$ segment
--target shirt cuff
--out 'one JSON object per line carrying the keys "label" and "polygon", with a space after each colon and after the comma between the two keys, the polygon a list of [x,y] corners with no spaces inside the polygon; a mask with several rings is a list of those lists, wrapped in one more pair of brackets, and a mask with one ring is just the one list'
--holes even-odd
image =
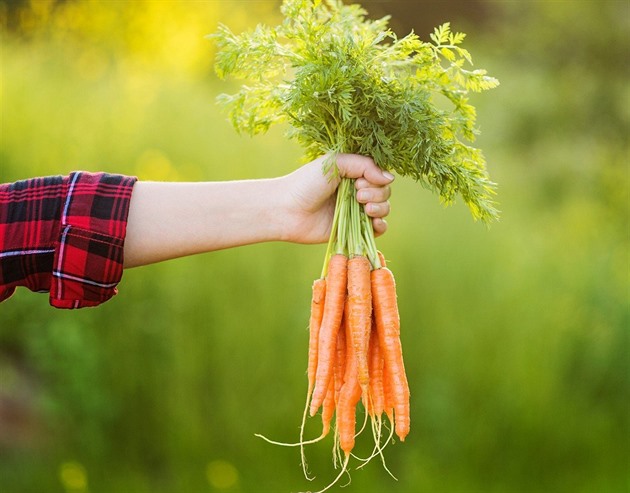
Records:
{"label": "shirt cuff", "polygon": [[14,294],[16,288],[14,287],[11,287],[7,288],[0,288],[0,302],[4,301],[9,298]]}
{"label": "shirt cuff", "polygon": [[122,278],[124,245],[128,213],[133,187],[137,179],[133,177],[103,173],[74,172],[68,177],[67,190],[62,210],[58,240],[55,247],[50,293],[50,304],[57,308],[78,308],[96,306],[108,300],[117,293],[116,287]]}

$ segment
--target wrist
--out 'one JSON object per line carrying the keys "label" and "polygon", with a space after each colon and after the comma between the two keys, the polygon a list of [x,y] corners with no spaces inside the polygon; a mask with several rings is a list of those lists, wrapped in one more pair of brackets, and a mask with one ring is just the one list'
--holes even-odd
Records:
{"label": "wrist", "polygon": [[274,241],[284,241],[287,229],[286,225],[289,208],[287,204],[286,191],[280,178],[248,180],[226,183],[226,193],[222,201],[223,213],[216,215],[222,218],[224,222],[223,233],[233,244],[227,246],[233,246]]}
{"label": "wrist", "polygon": [[290,242],[294,243],[299,242],[297,232],[301,221],[298,212],[299,207],[293,193],[290,175],[288,175],[269,180],[271,189],[268,194],[269,198],[269,219],[270,231],[275,241]]}

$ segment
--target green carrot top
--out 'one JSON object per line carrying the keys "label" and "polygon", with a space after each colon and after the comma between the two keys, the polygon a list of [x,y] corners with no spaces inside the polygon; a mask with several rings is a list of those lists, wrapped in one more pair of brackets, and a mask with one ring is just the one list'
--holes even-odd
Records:
{"label": "green carrot top", "polygon": [[358,5],[345,5],[339,0],[284,0],[281,10],[285,20],[276,27],[259,25],[252,31],[236,35],[223,25],[214,36],[219,46],[215,67],[218,75],[223,78],[230,76],[246,81],[235,94],[221,94],[218,99],[228,110],[230,121],[238,131],[253,135],[264,132],[274,123],[289,122],[288,134],[302,145],[309,159],[328,153],[353,153],[371,156],[380,168],[413,178],[438,195],[443,203],[451,205],[459,195],[468,206],[474,218],[487,223],[499,217],[494,201],[495,185],[489,178],[481,150],[466,144],[475,140],[476,109],[468,101],[468,91],[482,91],[498,86],[498,81],[483,70],[466,68],[473,65],[470,53],[460,46],[466,34],[452,32],[448,23],[439,26],[431,35],[431,42],[422,42],[414,32],[400,39],[388,27],[388,17],[377,20],[365,19],[366,12]]}

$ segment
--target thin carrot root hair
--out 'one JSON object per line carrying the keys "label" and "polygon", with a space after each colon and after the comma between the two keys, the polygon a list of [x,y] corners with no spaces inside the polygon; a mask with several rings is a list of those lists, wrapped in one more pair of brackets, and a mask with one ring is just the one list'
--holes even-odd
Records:
{"label": "thin carrot root hair", "polygon": [[302,437],[299,442],[295,442],[291,443],[283,442],[272,440],[265,436],[261,434],[255,434],[256,437],[260,438],[269,443],[275,445],[287,447],[295,447],[299,446],[301,455],[301,463],[304,475],[307,480],[311,481],[315,479],[315,476],[309,476],[308,469],[305,452],[304,451],[304,446],[316,443],[322,440],[327,436],[323,432],[320,436],[310,440],[302,440]]}
{"label": "thin carrot root hair", "polygon": [[[309,402],[308,397],[304,408],[303,415],[300,427],[300,438],[298,442],[282,442],[273,440],[261,434],[255,434],[255,436],[271,444],[287,447],[294,447],[307,445],[316,443],[325,438],[328,433],[327,430],[322,430],[322,433],[318,437],[308,440],[304,440],[303,434],[307,416],[308,414]],[[305,470],[305,475],[307,479],[312,480],[308,476]],[[302,455],[303,465],[305,462],[304,455]]]}
{"label": "thin carrot root hair", "polygon": [[306,419],[309,407],[309,402],[308,398],[303,413],[302,421],[300,427],[300,438],[298,442],[283,442],[272,440],[261,434],[255,434],[255,436],[262,439],[271,444],[286,447],[300,447],[301,462],[303,473],[306,479],[310,481],[314,480],[315,476],[309,476],[304,446],[316,443],[324,439],[328,434],[329,429],[323,429],[321,434],[317,437],[309,440],[304,440],[303,436]]}
{"label": "thin carrot root hair", "polygon": [[[299,444],[300,442],[300,456],[303,473],[306,479],[310,481],[315,478],[308,475],[308,469],[304,447],[308,443],[304,443],[304,430],[308,413],[310,401],[310,397],[312,390],[313,385],[309,384],[307,395],[305,402],[302,419],[300,427]],[[323,432],[322,433],[317,441],[325,436]]]}
{"label": "thin carrot root hair", "polygon": [[[309,440],[303,440],[303,433],[308,412],[308,400],[304,409],[303,416],[300,428],[300,440],[297,442],[282,442],[273,440],[261,434],[255,434],[255,436],[271,444],[287,447],[302,447],[306,445],[317,443],[326,437],[328,433],[328,429],[323,429],[321,434],[317,437]],[[305,468],[305,458],[302,450],[301,449],[302,456],[303,468]],[[312,480],[308,476],[305,469],[305,475],[307,479]]]}
{"label": "thin carrot root hair", "polygon": [[379,448],[379,455],[380,455],[383,467],[394,480],[399,481],[396,477],[390,470],[387,466],[385,460],[385,458],[383,452],[384,449],[387,445],[388,444],[393,442],[393,437],[395,428],[393,422],[390,427],[390,433],[387,439],[384,443],[383,447]]}
{"label": "thin carrot root hair", "polygon": [[[318,491],[313,493],[323,493],[333,487],[343,476],[343,475],[348,473],[348,467],[350,456],[350,454],[346,454],[343,462],[342,467],[338,475],[334,478],[332,482],[324,488]],[[352,479],[349,477],[349,481],[345,486],[349,485]],[[304,492],[306,493],[310,493],[312,492]]]}
{"label": "thin carrot root hair", "polygon": [[382,436],[382,420],[381,416],[374,415],[370,415],[370,423],[372,432],[372,436],[374,441],[374,448],[372,451],[371,455],[366,458],[356,457],[356,458],[364,463],[357,468],[360,468],[364,466],[373,458],[377,455],[380,448],[380,443]]}
{"label": "thin carrot root hair", "polygon": [[357,466],[357,469],[361,469],[377,456],[380,456],[383,467],[394,480],[398,481],[398,479],[387,466],[384,455],[384,450],[387,445],[392,442],[394,431],[394,427],[393,423],[390,423],[390,431],[388,436],[381,447],[383,423],[382,416],[377,416],[373,422],[378,422],[374,426],[378,429],[373,431],[375,442],[375,446],[370,456],[366,458],[357,458],[362,461],[361,465]]}
{"label": "thin carrot root hair", "polygon": [[[351,455],[355,458],[363,463],[356,468],[362,468],[375,457],[380,449],[380,442],[382,434],[381,432],[382,426],[382,419],[378,416],[371,415],[366,414],[367,418],[369,415],[371,429],[372,431],[372,436],[374,440],[374,447],[370,455],[366,458],[361,457],[354,454]],[[360,431],[354,436],[357,436],[362,432]],[[365,422],[364,425],[365,428]]]}
{"label": "thin carrot root hair", "polygon": [[316,443],[320,441],[326,437],[325,433],[313,439],[297,442],[282,442],[273,440],[261,434],[256,433],[255,436],[262,439],[267,442],[271,444],[288,447],[294,447],[312,444]]}
{"label": "thin carrot root hair", "polygon": [[343,457],[340,446],[339,441],[339,434],[337,429],[335,429],[332,452],[333,458],[333,465],[336,470],[343,462]]}
{"label": "thin carrot root hair", "polygon": [[355,433],[355,438],[362,434],[366,427],[369,419],[369,415],[366,410],[363,422],[361,427],[358,432]]}

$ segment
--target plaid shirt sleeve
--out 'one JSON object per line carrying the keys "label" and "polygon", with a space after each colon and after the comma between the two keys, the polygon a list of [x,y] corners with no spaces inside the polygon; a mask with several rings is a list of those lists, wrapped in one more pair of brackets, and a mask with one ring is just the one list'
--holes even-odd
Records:
{"label": "plaid shirt sleeve", "polygon": [[57,308],[78,308],[96,306],[108,300],[117,293],[116,287],[122,278],[123,264],[123,251],[129,205],[136,178],[104,173],[75,172],[66,177],[56,176],[38,178],[0,185],[0,302],[8,298],[18,286],[24,286],[33,291],[50,293],[50,304]]}

